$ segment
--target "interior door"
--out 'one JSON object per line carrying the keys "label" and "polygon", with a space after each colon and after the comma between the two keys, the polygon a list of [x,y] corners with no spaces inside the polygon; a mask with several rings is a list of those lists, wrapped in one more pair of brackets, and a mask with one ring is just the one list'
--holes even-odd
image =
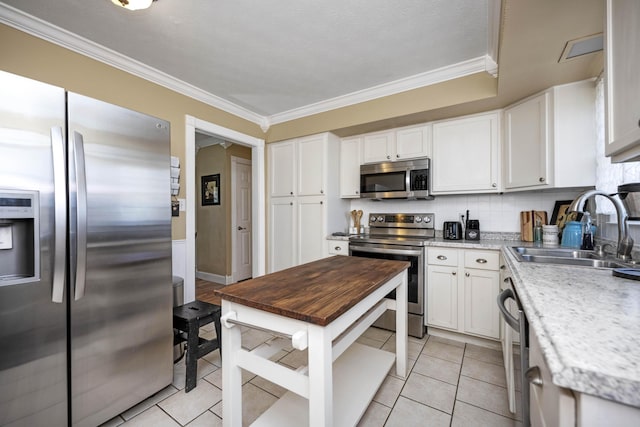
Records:
{"label": "interior door", "polygon": [[232,240],[233,254],[233,278],[235,282],[247,279],[252,277],[252,227],[251,229],[252,218],[251,214],[252,208],[251,204],[252,198],[251,188],[252,186],[251,174],[252,166],[249,160],[234,157],[232,160],[232,184],[234,188],[232,192],[235,224],[235,228],[232,232],[234,236]]}

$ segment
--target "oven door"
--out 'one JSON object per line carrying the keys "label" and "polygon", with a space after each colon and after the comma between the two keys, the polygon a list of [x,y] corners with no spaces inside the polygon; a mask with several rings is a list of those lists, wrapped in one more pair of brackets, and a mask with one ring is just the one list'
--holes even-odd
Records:
{"label": "oven door", "polygon": [[[408,313],[419,315],[424,315],[424,248],[418,247],[365,243],[359,242],[355,243],[351,242],[349,246],[349,254],[352,256],[392,260],[408,261],[411,264],[408,270]],[[395,299],[395,290],[386,297]]]}

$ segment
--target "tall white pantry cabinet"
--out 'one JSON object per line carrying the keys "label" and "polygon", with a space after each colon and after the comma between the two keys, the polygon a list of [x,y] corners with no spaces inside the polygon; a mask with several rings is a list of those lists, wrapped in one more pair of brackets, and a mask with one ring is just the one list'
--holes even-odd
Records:
{"label": "tall white pantry cabinet", "polygon": [[269,209],[268,214],[268,272],[277,271],[316,260],[328,256],[326,237],[331,231],[347,229],[348,223],[348,202],[340,198],[339,176],[340,138],[330,133],[324,133],[267,145]]}

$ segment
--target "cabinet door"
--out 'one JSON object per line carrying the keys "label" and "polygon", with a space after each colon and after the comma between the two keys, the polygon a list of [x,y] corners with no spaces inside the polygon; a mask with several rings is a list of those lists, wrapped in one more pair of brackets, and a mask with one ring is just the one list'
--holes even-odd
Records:
{"label": "cabinet door", "polygon": [[297,218],[298,240],[298,263],[302,264],[320,259],[326,256],[326,252],[327,248],[326,243],[326,205],[324,197],[300,197],[298,200],[298,214]]}
{"label": "cabinet door", "polygon": [[297,194],[300,196],[317,195],[324,195],[326,183],[326,149],[327,145],[325,136],[322,135],[299,139],[297,148],[298,158],[297,166],[298,174],[298,181]]}
{"label": "cabinet door", "polygon": [[428,266],[427,271],[427,325],[452,329],[458,329],[458,282],[457,267],[441,266]]}
{"label": "cabinet door", "polygon": [[274,197],[291,196],[295,195],[296,190],[294,186],[295,185],[296,169],[295,140],[287,141],[268,145],[269,177],[270,196]]}
{"label": "cabinet door", "polygon": [[546,186],[549,180],[549,158],[550,142],[548,118],[549,114],[549,94],[545,93],[541,95],[504,110],[504,125],[505,133],[504,137],[505,157],[505,188],[535,187]]}
{"label": "cabinet door", "polygon": [[395,135],[393,131],[388,131],[365,135],[363,141],[363,162],[368,163],[395,160]]}
{"label": "cabinet door", "polygon": [[638,70],[640,69],[640,51],[638,43],[640,39],[640,3],[636,0],[608,0],[606,8],[606,44],[605,48],[606,118],[607,141],[605,150],[607,156],[615,155],[613,161],[635,161],[640,160],[640,79]]}
{"label": "cabinet door", "polygon": [[287,198],[275,198],[271,200],[270,205],[269,229],[270,233],[269,240],[269,272],[273,272],[285,269],[296,265],[297,246],[296,243],[297,238],[296,233],[296,216],[297,210],[295,198],[289,197]]}
{"label": "cabinet door", "polygon": [[341,141],[340,162],[340,198],[359,198],[360,182],[360,168],[362,152],[362,138],[357,137],[355,138],[346,138]]}
{"label": "cabinet door", "polygon": [[464,332],[475,334],[495,339],[499,339],[499,311],[496,302],[499,291],[499,272],[493,271],[470,269],[465,269],[465,273],[464,284],[465,288],[464,315]]}
{"label": "cabinet door", "polygon": [[417,127],[403,128],[396,131],[396,157],[399,159],[407,159],[425,157],[431,157],[431,125]]}
{"label": "cabinet door", "polygon": [[433,127],[433,155],[432,170],[433,184],[432,189],[434,194],[454,193],[493,192],[499,192],[499,170],[498,166],[499,136],[499,117],[498,112],[435,123]]}

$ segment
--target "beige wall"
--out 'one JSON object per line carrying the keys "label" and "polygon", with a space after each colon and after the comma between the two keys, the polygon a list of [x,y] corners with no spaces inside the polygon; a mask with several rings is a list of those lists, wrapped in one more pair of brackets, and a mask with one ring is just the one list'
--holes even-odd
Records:
{"label": "beige wall", "polygon": [[[171,122],[171,154],[180,158],[181,164],[181,177],[194,172],[185,169],[185,114],[259,138],[265,137],[258,125],[207,105],[203,103],[94,60],[4,25],[0,24],[0,69],[61,87],[71,91],[152,115]],[[186,217],[183,211],[180,216],[172,218],[172,239],[185,239]],[[185,197],[185,189],[181,187],[180,199]]]}
{"label": "beige wall", "polygon": [[[198,271],[225,276],[231,275],[232,271],[231,242],[231,217],[232,211],[231,200],[231,156],[251,159],[251,148],[234,144],[226,149],[219,145],[210,146],[198,150],[196,157],[196,183],[197,187],[196,214],[196,229],[197,233],[196,246],[196,266]],[[220,205],[212,205],[202,206],[202,196],[201,176],[220,174],[221,193],[220,198]]]}

